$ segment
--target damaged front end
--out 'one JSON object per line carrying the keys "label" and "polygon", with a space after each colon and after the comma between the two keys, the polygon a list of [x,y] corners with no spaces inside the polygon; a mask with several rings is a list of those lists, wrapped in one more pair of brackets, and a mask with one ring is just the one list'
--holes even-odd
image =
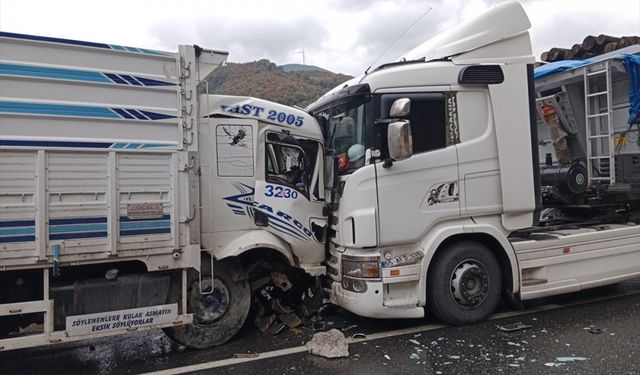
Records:
{"label": "damaged front end", "polygon": [[313,277],[301,270],[281,263],[261,261],[252,264],[248,270],[251,279],[252,305],[255,326],[262,332],[276,335],[288,328],[295,329],[304,325],[309,325],[318,320],[318,314],[329,302],[321,287],[319,277]]}

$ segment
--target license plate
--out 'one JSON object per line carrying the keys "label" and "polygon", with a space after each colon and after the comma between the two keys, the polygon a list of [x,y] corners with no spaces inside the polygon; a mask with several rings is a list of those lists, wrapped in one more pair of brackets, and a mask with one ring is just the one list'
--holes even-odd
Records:
{"label": "license plate", "polygon": [[69,336],[76,336],[97,334],[111,331],[126,330],[132,330],[141,327],[171,323],[177,320],[178,312],[178,308],[177,304],[160,305],[147,307],[113,311],[90,314],[71,316],[66,317],[66,331]]}
{"label": "license plate", "polygon": [[424,257],[424,253],[420,250],[405,254],[403,254],[395,257],[389,260],[382,261],[381,264],[382,268],[389,268],[404,265],[417,263],[421,259]]}
{"label": "license plate", "polygon": [[127,218],[130,220],[140,220],[161,219],[163,216],[163,207],[162,203],[139,203],[137,204],[127,204]]}

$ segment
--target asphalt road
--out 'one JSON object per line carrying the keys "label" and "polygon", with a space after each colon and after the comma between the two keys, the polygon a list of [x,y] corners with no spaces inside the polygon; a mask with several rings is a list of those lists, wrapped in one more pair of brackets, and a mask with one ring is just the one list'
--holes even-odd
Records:
{"label": "asphalt road", "polygon": [[[465,327],[444,327],[429,319],[403,320],[377,320],[361,318],[340,309],[326,313],[324,322],[304,327],[301,332],[288,331],[275,336],[260,333],[252,324],[246,324],[238,337],[222,347],[202,351],[190,350],[171,342],[160,330],[89,341],[0,353],[0,374],[135,374],[168,370],[164,373],[235,374],[425,374],[565,373],[578,374],[640,374],[640,278],[623,284],[528,303],[525,311],[502,311],[489,321]],[[366,334],[368,339],[350,343],[348,358],[331,360],[307,354],[302,347],[315,332],[331,329],[340,329],[347,337],[359,332]],[[510,333],[502,332],[495,326],[514,322],[530,324],[532,328]]]}

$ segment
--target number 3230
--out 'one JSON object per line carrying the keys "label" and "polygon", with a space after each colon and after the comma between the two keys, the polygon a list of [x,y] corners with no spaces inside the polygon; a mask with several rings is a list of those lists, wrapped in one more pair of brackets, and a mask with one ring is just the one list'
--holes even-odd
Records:
{"label": "number 3230", "polygon": [[270,185],[266,185],[265,196],[269,197],[282,198],[290,198],[295,199],[299,196],[297,191],[279,186]]}

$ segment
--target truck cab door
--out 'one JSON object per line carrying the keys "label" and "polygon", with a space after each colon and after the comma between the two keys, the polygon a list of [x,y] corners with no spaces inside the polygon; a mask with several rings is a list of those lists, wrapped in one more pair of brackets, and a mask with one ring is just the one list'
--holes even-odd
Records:
{"label": "truck cab door", "polygon": [[399,98],[407,98],[411,100],[410,113],[402,119],[409,121],[413,146],[413,155],[408,159],[394,162],[386,167],[381,163],[376,163],[379,210],[379,246],[403,243],[412,243],[417,241],[431,228],[437,223],[460,215],[458,173],[458,161],[455,143],[456,138],[447,127],[446,94],[434,93],[386,94],[381,97],[381,111],[387,116],[392,103]]}
{"label": "truck cab door", "polygon": [[294,254],[298,258],[300,265],[318,265],[325,259],[324,248],[327,220],[323,215],[324,199],[323,166],[323,148],[321,143],[315,140],[267,130],[264,148],[264,179],[257,178],[255,184],[253,215],[254,223],[289,243]]}

